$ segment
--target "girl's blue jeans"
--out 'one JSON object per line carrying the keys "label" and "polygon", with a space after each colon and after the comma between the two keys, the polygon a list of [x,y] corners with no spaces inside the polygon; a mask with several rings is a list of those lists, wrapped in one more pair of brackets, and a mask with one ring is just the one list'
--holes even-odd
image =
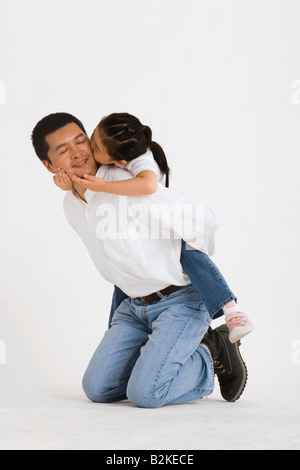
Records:
{"label": "girl's blue jeans", "polygon": [[214,387],[214,372],[212,359],[207,349],[200,344],[211,322],[210,316],[203,302],[190,283],[167,297],[159,293],[161,299],[150,304],[136,299],[126,298],[115,311],[111,326],[106,332],[91,360],[83,379],[83,388],[88,398],[94,402],[107,403],[128,399],[137,406],[148,408],[156,408],[168,404],[177,404],[202,398],[211,394]]}
{"label": "girl's blue jeans", "polygon": [[[236,296],[232,293],[222,274],[209,256],[192,248],[183,241],[182,243],[181,262],[184,271],[188,275],[195,290],[203,301],[211,319],[215,319],[223,315],[222,309],[226,304],[232,300],[237,300]],[[115,286],[112,302],[109,323],[111,327],[113,317],[116,310],[123,300],[128,296]]]}

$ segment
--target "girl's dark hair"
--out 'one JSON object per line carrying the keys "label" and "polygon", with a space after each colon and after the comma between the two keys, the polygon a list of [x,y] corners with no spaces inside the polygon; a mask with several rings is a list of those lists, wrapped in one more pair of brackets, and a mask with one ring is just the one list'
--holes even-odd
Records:
{"label": "girl's dark hair", "polygon": [[169,187],[169,175],[170,169],[164,152],[160,145],[152,140],[152,131],[149,126],[144,126],[139,119],[132,115],[127,113],[114,113],[101,120],[98,126],[98,130],[100,138],[108,153],[113,160],[123,160],[130,161],[146,153],[149,148],[152,152],[154,158],[160,169],[166,176],[166,186]]}

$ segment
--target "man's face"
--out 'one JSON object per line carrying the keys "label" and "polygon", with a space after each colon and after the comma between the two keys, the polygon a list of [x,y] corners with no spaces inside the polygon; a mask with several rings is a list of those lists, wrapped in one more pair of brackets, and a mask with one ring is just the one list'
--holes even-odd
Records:
{"label": "man's face", "polygon": [[60,129],[46,136],[46,140],[49,146],[48,156],[51,161],[51,165],[46,161],[43,162],[47,169],[53,173],[56,173],[57,167],[61,168],[71,177],[75,175],[82,178],[85,174],[91,175],[95,175],[97,171],[98,166],[93,157],[89,139],[85,133],[80,128],[76,123],[70,123]]}

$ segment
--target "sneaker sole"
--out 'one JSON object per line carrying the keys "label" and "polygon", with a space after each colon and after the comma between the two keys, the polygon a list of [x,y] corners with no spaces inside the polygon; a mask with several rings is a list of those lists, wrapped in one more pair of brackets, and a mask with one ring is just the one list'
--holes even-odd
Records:
{"label": "sneaker sole", "polygon": [[235,327],[231,333],[229,334],[229,338],[230,342],[234,344],[235,343],[240,340],[244,337],[251,333],[254,329],[254,327],[252,324],[247,326],[241,327]]}

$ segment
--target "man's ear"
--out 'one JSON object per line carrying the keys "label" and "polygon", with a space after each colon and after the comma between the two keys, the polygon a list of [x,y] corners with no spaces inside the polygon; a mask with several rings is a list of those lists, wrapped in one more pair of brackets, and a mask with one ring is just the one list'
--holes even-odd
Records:
{"label": "man's ear", "polygon": [[56,174],[56,172],[53,168],[51,163],[50,162],[46,160],[42,160],[43,165],[47,168],[47,170],[53,174]]}

